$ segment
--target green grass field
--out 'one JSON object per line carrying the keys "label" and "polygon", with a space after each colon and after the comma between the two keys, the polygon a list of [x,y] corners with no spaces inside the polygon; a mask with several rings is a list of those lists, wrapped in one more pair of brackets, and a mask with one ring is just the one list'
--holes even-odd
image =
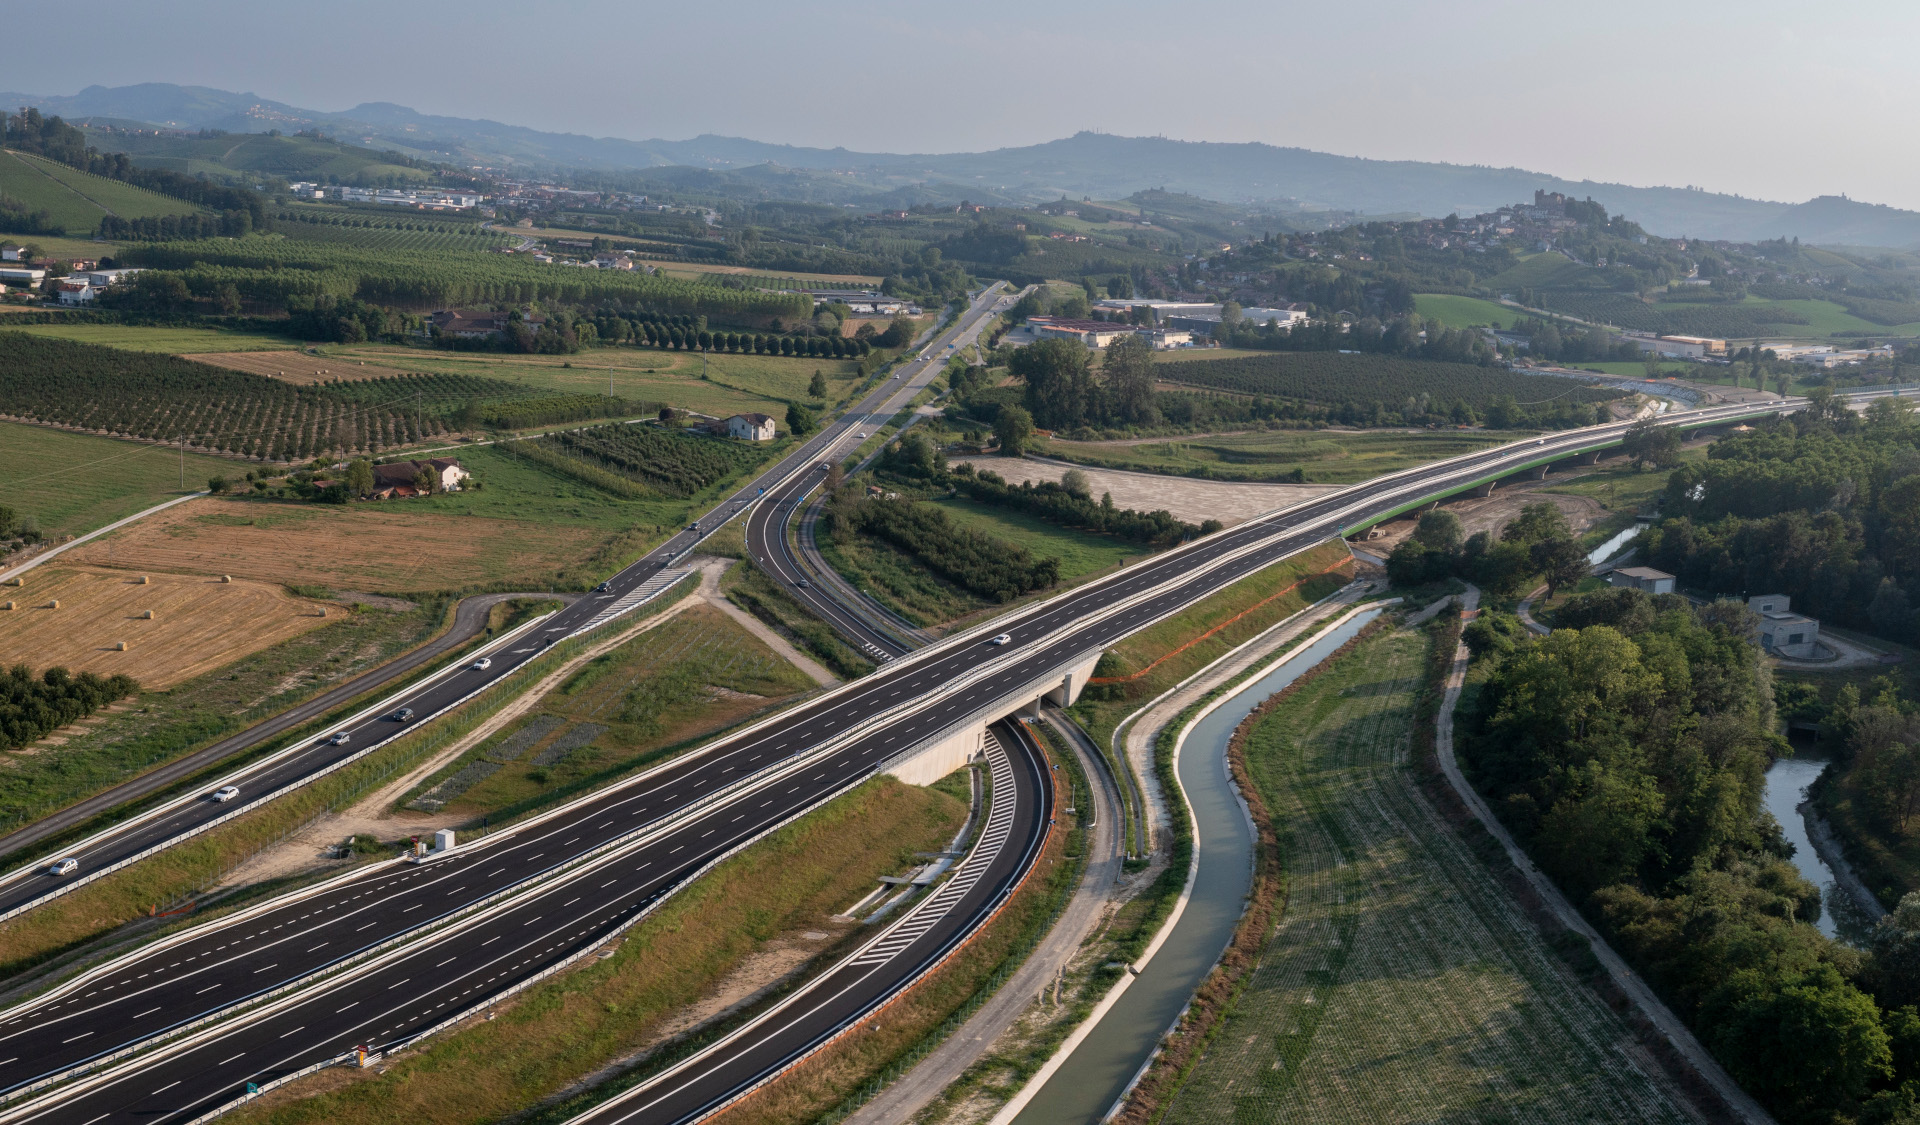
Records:
{"label": "green grass field", "polygon": [[[178,453],[162,447],[72,433],[31,425],[0,421],[0,502],[36,520],[48,535],[82,534],[180,494],[182,459]],[[211,475],[244,475],[244,468],[227,460],[190,455],[184,459],[185,492],[203,489]]]}
{"label": "green grass field", "polygon": [[506,814],[555,797],[559,792],[595,785],[659,759],[678,748],[743,720],[780,700],[814,686],[813,682],[726,615],[707,606],[693,606],[617,649],[593,660],[544,697],[529,715],[439,772],[420,807],[442,806],[471,817]]}
{"label": "green grass field", "polygon": [[830,403],[843,399],[856,383],[855,363],[849,360],[787,358],[717,353],[707,356],[707,379],[701,379],[702,358],[698,353],[646,348],[596,348],[572,356],[531,356],[376,345],[323,345],[321,353],[411,371],[481,375],[539,387],[570,391],[606,393],[610,368],[614,393],[627,398],[664,401],[676,407],[718,416],[757,411],[783,417],[787,400],[808,401],[807,386],[816,368],[828,378]]}
{"label": "green grass field", "polygon": [[1725,307],[1768,306],[1787,309],[1809,318],[1807,325],[1777,325],[1778,331],[1771,335],[1784,338],[1823,337],[1834,335],[1853,335],[1868,337],[1920,335],[1920,322],[1891,326],[1877,324],[1854,315],[1837,303],[1821,300],[1792,300],[1768,301],[1749,295],[1740,304]]}
{"label": "green grass field", "polygon": [[1094,466],[1232,481],[1267,481],[1289,479],[1297,468],[1309,483],[1348,483],[1530,436],[1522,431],[1299,431],[1295,430],[1189,437],[1142,443],[1043,441],[1036,447],[1042,454]]}
{"label": "green grass field", "polygon": [[1534,253],[1483,283],[1487,288],[1496,291],[1526,287],[1537,288],[1549,288],[1577,281],[1592,268],[1572,261],[1557,252]]}
{"label": "green grass field", "polygon": [[135,351],[183,354],[292,349],[303,346],[300,340],[263,334],[210,328],[139,326],[105,324],[40,324],[19,326],[11,330],[83,343],[109,346]]}
{"label": "green grass field", "polygon": [[1426,637],[1390,631],[1365,643],[1255,723],[1244,749],[1249,774],[1267,803],[1282,866],[1279,923],[1220,1027],[1172,1100],[1164,1120],[1180,1125],[1272,1121],[1347,1123],[1468,1121],[1681,1122],[1692,1120],[1660,1081],[1650,1076],[1627,1025],[1569,971],[1503,887],[1421,791],[1408,751]]}
{"label": "green grass field", "polygon": [[[89,238],[72,238],[40,234],[30,235],[0,234],[0,242],[23,244],[32,247],[44,256],[71,259],[96,259],[117,255],[126,244]],[[21,306],[5,306],[10,309],[19,310]]]}
{"label": "green grass field", "polygon": [[955,523],[996,537],[1025,548],[1037,556],[1059,558],[1061,582],[1068,583],[1115,566],[1125,559],[1137,560],[1151,552],[1147,547],[1057,526],[1022,513],[1009,511],[965,499],[954,498],[932,501],[946,510]]}
{"label": "green grass field", "polygon": [[1447,327],[1462,328],[1479,325],[1511,326],[1525,314],[1492,301],[1450,294],[1417,294],[1415,298],[1415,311],[1421,316],[1438,320]]}
{"label": "green grass field", "polygon": [[88,234],[97,228],[101,218],[109,212],[124,218],[153,217],[172,214],[192,214],[196,209],[191,204],[113,180],[85,173],[58,163],[8,151],[0,153],[0,191],[26,202],[32,210],[44,209],[71,234]]}

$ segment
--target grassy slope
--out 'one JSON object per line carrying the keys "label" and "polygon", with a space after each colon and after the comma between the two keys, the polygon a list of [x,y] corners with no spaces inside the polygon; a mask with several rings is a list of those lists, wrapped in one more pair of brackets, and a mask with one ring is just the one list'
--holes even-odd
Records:
{"label": "grassy slope", "polygon": [[910,863],[913,850],[941,847],[965,818],[965,802],[935,789],[913,788],[883,777],[774,833],[676,896],[630,933],[610,960],[597,960],[537,985],[493,1021],[471,1024],[401,1056],[383,1071],[327,1071],[232,1116],[237,1125],[366,1125],[403,1120],[429,1125],[455,1125],[496,1120],[533,1107],[584,1074],[628,1054],[651,1039],[673,1015],[772,939],[817,923],[863,894],[879,875],[896,873]]}
{"label": "grassy slope", "polygon": [[287,349],[303,346],[301,341],[258,333],[206,328],[135,326],[108,324],[40,324],[20,326],[14,330],[31,334],[134,351],[184,354]]}
{"label": "grassy slope", "polygon": [[[39,426],[0,422],[0,501],[23,515],[33,515],[47,534],[80,534],[181,494],[179,485],[182,461],[180,454],[162,447],[70,433]],[[235,473],[235,462],[189,454],[184,460],[186,492],[203,489],[210,475]]]}
{"label": "grassy slope", "polygon": [[1408,754],[1424,637],[1391,632],[1366,643],[1258,722],[1245,750],[1249,769],[1270,805],[1282,851],[1284,913],[1257,969],[1171,1107],[1169,1123],[1298,1120],[1330,1123],[1452,1120],[1683,1121],[1687,1118],[1627,1056],[1633,1047],[1623,1023],[1569,973],[1501,886],[1419,792]]}
{"label": "grassy slope", "polygon": [[33,209],[46,208],[70,233],[81,234],[93,232],[103,215],[110,212],[124,218],[132,218],[193,213],[196,209],[192,204],[35,157],[9,152],[0,155],[0,190],[28,202]]}
{"label": "grassy slope", "polygon": [[717,354],[707,356],[707,380],[701,380],[701,354],[650,348],[596,348],[571,356],[528,356],[434,350],[375,345],[322,347],[323,353],[411,371],[475,374],[559,390],[605,393],[611,368],[615,393],[629,398],[666,401],[674,406],[720,416],[753,410],[783,416],[787,399],[807,400],[806,389],[816,368],[828,378],[831,401],[845,396],[855,383],[854,361]]}
{"label": "grassy slope", "polygon": [[[477,818],[549,802],[557,792],[598,783],[657,759],[673,749],[710,735],[814,684],[730,618],[711,608],[695,607],[596,660],[540,701],[528,716],[439,771],[429,782],[436,783],[477,760],[504,761],[503,767],[449,803],[447,809]],[[569,736],[569,729],[556,726],[547,737],[532,743],[514,734],[532,722],[551,727],[553,718],[603,728],[590,742],[560,757],[545,751]],[[654,714],[645,704],[656,695],[669,706]],[[666,673],[677,673],[681,682],[661,693]]]}
{"label": "grassy slope", "polygon": [[1042,440],[1037,449],[1043,454],[1090,465],[1234,481],[1265,481],[1288,479],[1296,467],[1302,468],[1309,483],[1347,483],[1526,437],[1522,431],[1261,431],[1212,437],[1201,435],[1134,444]]}
{"label": "grassy slope", "polygon": [[1491,301],[1450,294],[1420,294],[1415,296],[1415,308],[1418,315],[1439,320],[1448,327],[1463,328],[1471,326],[1496,324],[1509,327],[1524,314]]}

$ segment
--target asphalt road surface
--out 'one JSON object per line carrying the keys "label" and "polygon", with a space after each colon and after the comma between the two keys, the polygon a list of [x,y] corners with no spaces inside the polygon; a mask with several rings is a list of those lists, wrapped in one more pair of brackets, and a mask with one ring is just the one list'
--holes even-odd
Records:
{"label": "asphalt road surface", "polygon": [[[1063,669],[1254,571],[1387,511],[1540,458],[1571,454],[1625,430],[1618,424],[1522,442],[1365,482],[1189,544],[994,623],[1012,638],[1006,646],[963,635],[883,667],[872,675],[644,776],[425,865],[393,865],[325,891],[198,929],[177,945],[136,953],[80,984],[0,1016],[0,1088],[12,1089],[125,1044],[308,975],[317,966],[489,897],[503,887],[537,881],[541,886],[509,905],[386,954],[390,961],[356,968],[287,1010],[343,1014],[364,1005],[375,1017],[339,1033],[334,1023],[267,1033],[258,1021],[226,1033],[253,1053],[213,1059],[198,1047],[137,1063],[107,1084],[51,1099],[25,1119],[72,1123],[186,1120],[239,1082],[269,1080],[296,1059],[338,1054],[341,1033],[380,1045],[405,1042],[439,1019],[508,992],[621,927],[717,857],[872,775],[877,768],[983,712],[1006,714]],[[1751,406],[1690,412],[1694,422],[1750,416]],[[614,844],[615,849],[558,877],[555,867]],[[753,778],[721,800],[670,818],[745,777]],[[703,1097],[730,1085],[701,1079]]]}
{"label": "asphalt road surface", "polygon": [[[908,382],[923,385],[939,371],[952,343],[971,337],[1002,302],[997,288],[978,297],[948,330],[922,349],[921,358],[902,365],[901,379],[888,378],[842,416],[689,526],[608,581],[606,590],[576,601],[546,622],[522,644],[491,654],[490,668],[469,667],[427,683],[394,703],[393,710],[411,708],[416,726],[509,675],[551,643],[586,628],[610,605],[629,595],[698,545],[699,541],[796,475],[822,475],[814,468],[837,448],[859,443],[854,436],[886,420],[912,394],[903,388]],[[68,876],[53,876],[46,861],[18,867],[0,877],[0,918],[40,904],[131,859],[198,834],[237,809],[304,784],[368,752],[370,748],[399,733],[398,726],[383,715],[322,735],[306,745],[277,754],[137,818],[103,830],[53,857],[76,859],[78,869]],[[223,805],[207,795],[225,783],[239,787],[241,797]],[[345,743],[330,742],[335,733],[346,733]]]}

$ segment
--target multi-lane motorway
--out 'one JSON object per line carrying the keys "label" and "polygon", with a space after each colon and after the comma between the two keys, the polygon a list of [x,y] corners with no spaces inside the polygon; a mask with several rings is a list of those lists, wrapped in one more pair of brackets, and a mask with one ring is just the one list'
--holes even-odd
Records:
{"label": "multi-lane motorway", "polygon": [[[407,1042],[449,1018],[516,988],[602,942],[716,859],[964,723],[1007,714],[1069,666],[1255,570],[1360,523],[1436,494],[1615,440],[1626,428],[1618,424],[1531,440],[1380,478],[1216,534],[994,623],[1013,639],[1003,647],[962,635],[886,665],[873,675],[622,786],[590,797],[475,847],[420,866],[398,865],[195,931],[176,944],[136,955],[0,1018],[0,1087],[16,1089],[166,1027],[184,1025],[247,996],[290,983],[357,950],[363,958],[317,987],[290,994],[239,1025],[216,1025],[7,1116],[77,1125],[138,1120],[186,1121],[246,1089],[339,1055],[345,1039],[378,1047]],[[817,1018],[768,1025],[771,1045],[661,1078],[635,1120],[682,1120],[727,1093],[760,1081],[849,1010],[827,1006]],[[861,977],[862,989],[885,991],[909,979],[910,958],[890,961]],[[439,931],[367,959],[366,949],[464,908]],[[1681,422],[1729,421],[1759,412],[1745,405],[1690,412]],[[532,883],[535,889],[504,903],[482,905],[502,888]],[[234,1047],[216,1059],[195,1036]]]}
{"label": "multi-lane motorway", "polygon": [[[408,690],[373,713],[209,783],[204,793],[191,795],[109,828],[61,852],[78,861],[72,875],[52,876],[45,861],[19,866],[0,877],[0,919],[37,905],[141,856],[184,840],[255,804],[296,788],[361,756],[404,731],[389,715],[409,707],[415,726],[508,677],[552,642],[583,630],[616,605],[631,603],[643,588],[725,522],[795,480],[824,476],[816,470],[824,460],[859,443],[859,435],[885,422],[940,372],[946,356],[976,337],[982,326],[1007,301],[999,286],[990,286],[975,298],[965,312],[851,409],[700,518],[607,582],[606,589],[570,605],[530,633],[492,646],[485,669],[469,663]],[[239,788],[240,798],[223,804],[206,795],[229,783]],[[336,732],[347,736],[343,743],[331,742]]]}

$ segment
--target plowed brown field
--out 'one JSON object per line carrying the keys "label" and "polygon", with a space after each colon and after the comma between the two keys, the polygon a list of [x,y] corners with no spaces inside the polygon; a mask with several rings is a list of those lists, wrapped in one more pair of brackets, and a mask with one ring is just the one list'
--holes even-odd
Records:
{"label": "plowed brown field", "polygon": [[[0,587],[0,602],[14,601],[14,611],[0,611],[0,664],[23,662],[36,670],[59,664],[75,671],[128,674],[148,689],[163,689],[325,624],[346,614],[345,608],[291,596],[281,585],[236,577],[231,583],[220,583],[218,574],[180,574],[87,567],[50,566],[26,573],[23,587]],[[126,652],[113,649],[119,641],[128,644]],[[138,583],[142,572],[150,581]]]}
{"label": "plowed brown field", "polygon": [[96,565],[242,577],[293,585],[322,585],[337,589],[398,594],[458,589],[507,582],[521,589],[545,589],[555,572],[591,553],[600,536],[593,529],[426,512],[405,506],[232,503],[208,497],[179,505],[69,553],[78,562]]}

